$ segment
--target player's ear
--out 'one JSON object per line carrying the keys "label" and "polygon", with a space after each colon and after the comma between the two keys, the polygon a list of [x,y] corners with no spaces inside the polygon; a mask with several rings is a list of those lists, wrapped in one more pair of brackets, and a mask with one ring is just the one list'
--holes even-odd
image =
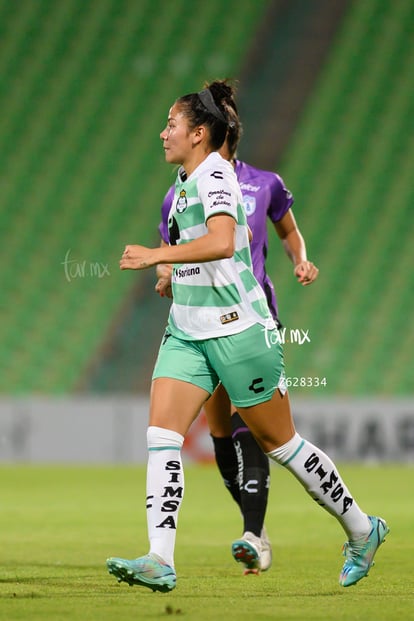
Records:
{"label": "player's ear", "polygon": [[206,137],[206,129],[204,125],[201,125],[196,127],[193,131],[193,138],[194,144],[197,144],[203,141]]}

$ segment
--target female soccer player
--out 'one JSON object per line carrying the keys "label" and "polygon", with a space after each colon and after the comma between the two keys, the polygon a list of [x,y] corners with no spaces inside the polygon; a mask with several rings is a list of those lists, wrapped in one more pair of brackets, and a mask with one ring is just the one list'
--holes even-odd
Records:
{"label": "female soccer player", "polygon": [[138,245],[127,245],[120,261],[121,269],[145,269],[160,264],[173,264],[172,286],[173,298],[168,322],[153,374],[147,442],[149,454],[147,470],[147,518],[150,549],[147,555],[131,560],[113,557],[107,560],[108,570],[120,581],[145,586],[153,590],[170,591],[176,586],[174,552],[178,513],[184,493],[184,482],[181,449],[186,433],[205,402],[221,381],[231,400],[267,455],[293,473],[313,499],[337,519],[348,537],[344,550],[346,557],[339,579],[342,586],[354,584],[367,575],[376,552],[388,531],[387,523],[381,518],[369,516],[360,509],[329,457],[297,433],[295,429],[285,382],[283,355],[275,322],[269,311],[264,292],[253,274],[249,244],[249,234],[239,186],[232,165],[217,153],[232,122],[228,109],[222,105],[223,86],[214,82],[208,88],[179,98],[170,109],[166,128],[161,133],[166,162],[181,165],[176,182],[174,205],[169,217],[170,246],[151,248]]}
{"label": "female soccer player", "polygon": [[[243,536],[232,543],[232,553],[235,560],[244,564],[244,574],[265,572],[271,566],[272,558],[271,546],[264,524],[270,481],[269,459],[263,452],[238,413],[232,409],[229,397],[221,383],[203,406],[213,443],[216,461],[225,485],[240,508],[243,520]],[[273,172],[260,170],[235,158],[242,131],[241,125],[230,88],[221,104],[227,107],[232,120],[232,126],[228,128],[225,141],[218,153],[232,164],[241,188],[244,207],[253,238],[250,245],[254,275],[263,288],[271,314],[277,322],[277,303],[273,284],[267,274],[265,264],[268,248],[267,222],[269,218],[282,242],[287,255],[294,264],[294,273],[300,283],[307,285],[312,283],[318,275],[318,269],[307,259],[306,246],[291,209],[293,202],[292,194],[288,191],[281,177]],[[166,194],[162,205],[159,229],[163,245],[169,244],[168,218],[174,197],[174,184]],[[158,281],[156,287],[161,296],[171,297],[171,265],[157,265]],[[222,89],[227,92],[227,81],[222,81]]]}

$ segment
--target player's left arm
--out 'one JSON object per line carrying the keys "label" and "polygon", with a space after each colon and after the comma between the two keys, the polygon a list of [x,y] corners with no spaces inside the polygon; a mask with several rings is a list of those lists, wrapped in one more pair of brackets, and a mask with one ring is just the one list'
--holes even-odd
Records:
{"label": "player's left arm", "polygon": [[318,276],[319,270],[312,262],[307,259],[306,245],[303,237],[297,225],[293,212],[290,208],[279,221],[273,223],[276,231],[282,242],[285,252],[292,262],[294,266],[294,273],[299,283],[305,286],[310,284],[315,281]]}

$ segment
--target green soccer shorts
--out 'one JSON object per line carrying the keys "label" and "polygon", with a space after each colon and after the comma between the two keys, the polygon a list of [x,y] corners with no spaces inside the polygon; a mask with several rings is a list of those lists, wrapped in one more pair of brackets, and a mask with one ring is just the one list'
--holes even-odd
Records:
{"label": "green soccer shorts", "polygon": [[269,400],[280,383],[284,387],[284,368],[283,353],[279,334],[276,329],[270,330],[259,324],[255,325],[237,334],[197,341],[189,341],[178,338],[166,331],[161,344],[153,374],[153,379],[164,377],[172,378],[192,383],[212,394],[221,380],[233,404],[240,407],[248,407]]}

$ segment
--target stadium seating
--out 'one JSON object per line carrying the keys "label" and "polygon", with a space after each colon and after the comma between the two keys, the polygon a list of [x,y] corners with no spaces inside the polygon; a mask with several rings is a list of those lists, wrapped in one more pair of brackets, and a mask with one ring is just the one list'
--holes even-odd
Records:
{"label": "stadium seating", "polygon": [[[309,255],[320,268],[320,280],[311,288],[299,291],[286,267],[269,269],[277,285],[282,320],[288,327],[309,329],[312,343],[285,345],[288,375],[302,377],[327,377],[326,390],[310,391],[304,388],[302,394],[318,396],[328,393],[347,395],[405,395],[413,393],[412,354],[414,347],[414,325],[411,318],[414,301],[414,285],[410,267],[413,256],[414,219],[412,215],[414,155],[413,125],[414,111],[413,65],[414,59],[414,41],[411,28],[414,18],[414,4],[408,0],[401,0],[395,3],[378,0],[352,4],[285,156],[279,169],[295,196],[295,213],[307,240]],[[271,255],[278,257],[281,252],[277,241],[272,243]]]}
{"label": "stadium seating", "polygon": [[[165,164],[157,137],[169,106],[177,95],[198,89],[205,79],[238,74],[246,47],[266,9],[266,1],[125,0],[45,0],[41,2],[0,0],[0,168],[1,172],[0,227],[1,290],[0,315],[0,392],[17,395],[36,393],[64,394],[78,390],[138,390],[140,371],[151,364],[158,340],[152,319],[162,325],[165,313],[155,301],[146,301],[149,283],[142,274],[119,273],[118,260],[126,242],[158,243],[156,230],[162,198],[175,173]],[[285,343],[287,374],[291,377],[326,377],[327,385],[317,390],[296,389],[306,395],[413,394],[411,362],[414,345],[412,251],[414,220],[410,211],[413,198],[414,141],[413,36],[414,6],[411,0],[370,0],[352,3],[279,169],[295,197],[295,212],[308,244],[310,258],[321,268],[319,282],[303,290],[295,282],[278,240],[271,240],[269,269],[278,290],[281,319],[287,329],[307,329],[311,343]]]}
{"label": "stadium seating", "polygon": [[[0,220],[1,257],[0,392],[12,394],[48,393],[61,395],[84,387],[85,376],[141,275],[119,272],[118,262],[126,242],[159,243],[156,229],[163,192],[173,180],[173,171],[164,162],[158,136],[175,96],[201,88],[204,80],[236,73],[242,60],[240,52],[266,7],[266,2],[163,0],[142,1],[118,0],[53,0],[10,2],[0,1],[0,98],[2,113],[0,120],[1,201]],[[142,342],[137,353],[146,353]]]}

